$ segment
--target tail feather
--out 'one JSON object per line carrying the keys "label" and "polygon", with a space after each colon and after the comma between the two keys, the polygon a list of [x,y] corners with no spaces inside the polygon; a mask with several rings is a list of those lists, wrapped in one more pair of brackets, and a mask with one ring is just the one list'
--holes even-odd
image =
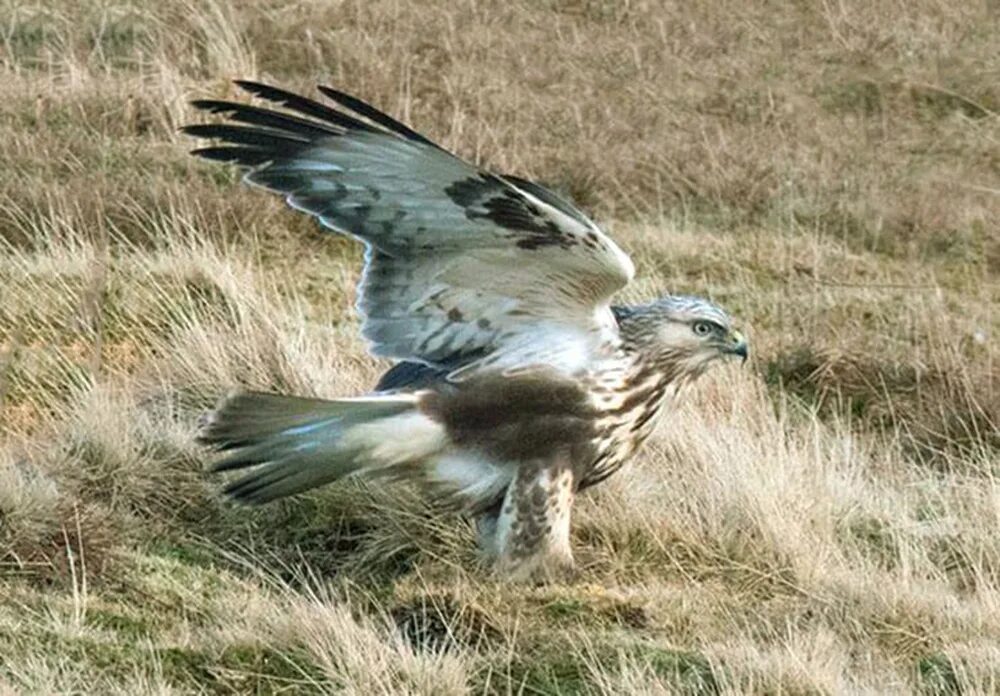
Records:
{"label": "tail feather", "polygon": [[358,472],[376,473],[384,469],[424,459],[443,445],[443,429],[416,411],[416,396],[398,395],[331,401],[253,392],[231,395],[206,419],[198,438],[199,442],[227,455],[210,467],[213,472],[259,466],[250,473],[228,485],[224,493],[240,502],[260,504],[317,487]]}

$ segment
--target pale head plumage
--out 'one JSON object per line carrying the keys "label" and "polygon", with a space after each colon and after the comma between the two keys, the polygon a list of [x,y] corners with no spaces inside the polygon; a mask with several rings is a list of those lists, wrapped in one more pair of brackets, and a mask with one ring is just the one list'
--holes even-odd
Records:
{"label": "pale head plumage", "polygon": [[745,359],[748,354],[748,345],[743,335],[733,328],[732,319],[721,307],[703,298],[681,295],[671,295],[640,305],[615,309],[625,344],[642,353],[650,362],[688,376],[698,376],[711,363],[721,358],[735,355]]}

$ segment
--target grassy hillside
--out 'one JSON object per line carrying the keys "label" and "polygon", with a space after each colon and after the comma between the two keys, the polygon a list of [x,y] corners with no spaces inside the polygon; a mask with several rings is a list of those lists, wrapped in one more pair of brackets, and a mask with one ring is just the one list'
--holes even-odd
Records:
{"label": "grassy hillside", "polygon": [[[349,694],[992,693],[1000,691],[1000,42],[1000,12],[988,2],[655,3],[554,0],[509,3],[383,0],[218,3],[211,0],[0,2],[0,693],[345,693]],[[709,295],[742,319],[755,351],[748,367],[726,366],[704,380],[628,469],[578,502],[573,533],[581,577],[568,585],[506,586],[478,564],[469,521],[435,515],[408,489],[344,485],[254,511],[221,502],[192,438],[196,416],[234,385],[331,397],[369,388],[385,364],[366,357],[351,307],[361,253],[263,193],[242,188],[234,171],[193,161],[178,126],[201,119],[186,104],[192,97],[235,97],[229,79],[263,78],[306,91],[319,81],[361,95],[477,163],[547,182],[582,204],[632,253],[640,273],[627,301],[674,290]]]}

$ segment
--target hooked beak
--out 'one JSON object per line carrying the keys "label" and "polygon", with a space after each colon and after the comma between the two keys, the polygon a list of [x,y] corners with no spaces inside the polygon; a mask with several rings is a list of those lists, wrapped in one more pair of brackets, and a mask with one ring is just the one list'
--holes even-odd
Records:
{"label": "hooked beak", "polygon": [[744,335],[739,330],[732,330],[728,338],[724,351],[728,354],[741,357],[744,364],[747,360],[749,355],[749,348],[748,343]]}

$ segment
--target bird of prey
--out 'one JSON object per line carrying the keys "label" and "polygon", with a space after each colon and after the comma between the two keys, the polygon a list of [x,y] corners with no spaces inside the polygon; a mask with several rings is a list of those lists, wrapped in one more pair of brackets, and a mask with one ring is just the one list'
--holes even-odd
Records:
{"label": "bird of prey", "polygon": [[612,306],[610,301],[635,275],[631,259],[576,206],[536,182],[481,170],[360,99],[330,88],[319,87],[329,105],[272,86],[240,80],[238,86],[272,107],[216,100],[193,101],[196,108],[225,117],[229,122],[186,126],[187,134],[220,142],[193,151],[196,156],[246,167],[245,181],[283,195],[290,206],[316,217],[323,226],[365,243],[365,268],[356,296],[362,331],[373,355],[397,360],[371,393],[359,397],[328,400],[252,392],[231,394],[204,420],[199,440],[223,454],[212,470],[250,470],[224,489],[236,501],[258,505],[351,476],[417,481],[435,501],[461,509],[477,518],[480,545],[499,571],[512,578],[545,578],[571,568],[570,515],[575,494],[616,472],[650,434],[657,415],[676,399],[678,390],[723,356],[747,356],[748,345],[725,311],[705,299],[669,295],[638,306]]}

